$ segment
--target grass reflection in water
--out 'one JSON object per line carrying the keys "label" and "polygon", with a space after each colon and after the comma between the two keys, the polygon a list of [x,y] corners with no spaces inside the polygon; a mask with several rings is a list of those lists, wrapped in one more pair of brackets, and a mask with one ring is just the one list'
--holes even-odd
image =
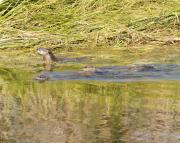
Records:
{"label": "grass reflection in water", "polygon": [[[180,112],[180,99],[179,95],[180,91],[180,82],[178,81],[141,82],[125,83],[113,83],[77,81],[61,81],[42,83],[35,82],[27,79],[31,74],[14,70],[13,72],[5,72],[9,74],[1,74],[0,95],[0,141],[9,143],[13,142],[28,143],[39,143],[78,142],[87,143],[94,142],[129,142],[140,143],[159,142],[164,143],[171,142],[175,143],[178,142],[177,136],[179,135]],[[13,74],[15,78],[16,79],[11,78]]]}

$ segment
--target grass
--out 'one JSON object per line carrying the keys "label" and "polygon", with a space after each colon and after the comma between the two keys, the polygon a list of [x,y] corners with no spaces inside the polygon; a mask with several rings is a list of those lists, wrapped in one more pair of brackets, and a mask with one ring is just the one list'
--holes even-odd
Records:
{"label": "grass", "polygon": [[[94,47],[98,46],[109,47],[116,47],[140,44],[148,44],[153,42],[158,43],[165,43],[170,40],[174,43],[174,38],[180,37],[179,32],[180,23],[179,19],[180,13],[180,2],[177,0],[124,0],[119,1],[117,0],[76,0],[65,0],[61,1],[55,0],[48,0],[44,1],[40,0],[21,0],[16,3],[12,0],[4,0],[0,7],[0,25],[1,29],[0,31],[2,39],[11,38],[21,38],[22,42],[21,41],[17,43],[18,40],[13,40],[10,42],[4,42],[8,44],[0,43],[1,47],[7,48],[10,47],[36,47],[44,45],[48,47],[60,48],[65,47]],[[16,44],[15,45],[12,46],[11,42]],[[179,43],[179,39],[175,41]],[[11,8],[8,8],[10,4]]]}
{"label": "grass", "polygon": [[[58,56],[58,52],[65,57],[76,57],[84,55],[94,57],[90,63],[96,66],[117,65],[123,65],[143,63],[169,63],[180,64],[179,55],[179,40],[176,39],[180,37],[180,4],[179,0],[15,0],[5,0],[0,5],[0,101],[0,106],[2,113],[0,120],[3,124],[0,124],[0,142],[16,142],[17,138],[21,142],[27,141],[23,137],[36,139],[36,132],[38,140],[45,138],[41,136],[41,131],[49,130],[51,133],[54,129],[44,124],[46,130],[42,130],[40,125],[46,121],[58,122],[53,126],[58,127],[62,125],[59,121],[67,123],[67,134],[70,134],[69,126],[71,126],[77,139],[81,129],[83,134],[86,129],[76,126],[80,123],[87,124],[87,130],[91,133],[95,129],[100,129],[104,130],[104,124],[113,131],[111,135],[116,136],[113,130],[123,121],[125,126],[128,124],[130,129],[136,129],[133,125],[139,126],[140,128],[152,131],[152,125],[159,128],[159,121],[156,125],[156,112],[162,114],[162,119],[163,123],[167,123],[167,130],[174,127],[168,126],[168,122],[176,124],[171,116],[177,115],[179,110],[179,82],[175,81],[146,82],[118,83],[88,82],[90,81],[74,82],[59,81],[57,82],[48,82],[43,84],[32,81],[32,77],[43,70],[41,57],[36,55],[34,49],[41,46],[55,48],[55,52]],[[81,69],[86,63],[78,64],[65,64],[57,65],[56,70]],[[49,140],[54,139],[48,131],[45,133]],[[84,140],[78,142],[87,142],[87,137],[92,138],[85,134]],[[107,120],[106,125],[104,122],[106,117],[113,117]],[[113,139],[105,135],[111,142]],[[93,140],[93,137],[91,142],[96,142],[97,138]],[[99,125],[101,120],[103,120],[103,124]],[[10,139],[7,138],[10,132]],[[61,127],[66,129],[66,125]],[[117,142],[115,137],[113,141]],[[105,142],[103,139],[99,142]],[[118,133],[117,138],[120,137]],[[145,115],[151,115],[146,117]],[[136,116],[134,120],[133,116]],[[150,123],[150,125],[144,126]],[[97,132],[92,133],[97,134]]]}

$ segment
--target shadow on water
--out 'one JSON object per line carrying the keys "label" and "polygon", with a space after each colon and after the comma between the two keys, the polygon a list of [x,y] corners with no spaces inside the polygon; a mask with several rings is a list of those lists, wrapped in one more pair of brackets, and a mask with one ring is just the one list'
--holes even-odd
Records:
{"label": "shadow on water", "polygon": [[[94,80],[99,81],[118,82],[126,82],[131,81],[129,82],[136,81],[143,81],[152,80],[150,81],[157,80],[180,80],[180,65],[170,64],[156,64],[152,65],[143,65],[123,66],[107,66],[95,68],[88,71],[87,70],[75,71],[54,72],[50,71],[46,71],[42,72],[37,76],[34,79],[42,81],[47,80]],[[50,70],[49,66],[48,67]]]}
{"label": "shadow on water", "polygon": [[[111,142],[118,143],[120,142],[125,143],[179,143],[180,127],[180,82],[177,80],[170,80],[172,81],[163,80],[155,82],[144,81],[126,82],[114,82],[86,81],[52,81],[41,83],[31,80],[32,73],[16,70],[0,69],[1,76],[0,81],[0,142],[5,143],[72,143],[76,142],[83,143],[107,143]],[[159,69],[164,69],[159,73],[178,75],[176,71],[177,67],[173,65],[169,65],[169,67],[166,71],[164,66],[158,65]],[[109,70],[109,66],[105,68]]]}

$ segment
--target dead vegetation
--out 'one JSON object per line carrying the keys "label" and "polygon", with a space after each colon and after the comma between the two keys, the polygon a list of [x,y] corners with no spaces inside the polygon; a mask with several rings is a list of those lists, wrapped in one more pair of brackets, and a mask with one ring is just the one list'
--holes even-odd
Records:
{"label": "dead vegetation", "polygon": [[3,0],[5,1],[0,6],[0,42],[1,48],[13,48],[24,47],[28,48],[41,46],[54,47],[83,47],[81,48],[98,46],[109,47],[117,47],[141,44],[179,44],[180,16],[180,3],[176,0],[169,1],[149,0],[148,1],[142,0],[126,0],[118,1],[114,0],[110,1],[80,0],[73,1],[69,0],[58,1],[54,0],[45,1],[37,0],[19,0],[16,4],[14,0]]}

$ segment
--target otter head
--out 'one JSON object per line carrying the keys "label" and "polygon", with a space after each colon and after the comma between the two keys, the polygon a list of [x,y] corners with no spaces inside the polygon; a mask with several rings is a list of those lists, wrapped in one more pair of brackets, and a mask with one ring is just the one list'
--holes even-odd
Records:
{"label": "otter head", "polygon": [[49,64],[55,61],[56,61],[56,57],[55,57],[50,49],[42,48],[38,48],[37,51],[37,53],[43,56],[43,59],[46,64]]}
{"label": "otter head", "polygon": [[85,66],[83,69],[84,72],[93,72],[97,69],[93,66]]}
{"label": "otter head", "polygon": [[50,54],[52,52],[48,49],[44,48],[38,48],[37,51],[38,54],[45,56]]}

